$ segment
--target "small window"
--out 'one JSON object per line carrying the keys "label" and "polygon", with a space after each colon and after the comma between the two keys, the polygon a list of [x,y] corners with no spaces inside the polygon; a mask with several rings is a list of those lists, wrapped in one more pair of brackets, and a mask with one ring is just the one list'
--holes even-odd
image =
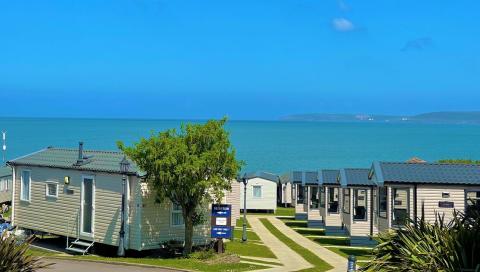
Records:
{"label": "small window", "polygon": [[58,183],[51,182],[47,182],[46,185],[46,196],[49,197],[58,197]]}
{"label": "small window", "polygon": [[30,197],[31,177],[31,172],[26,170],[21,172],[21,181],[20,200],[25,201],[30,201]]}
{"label": "small window", "polygon": [[174,226],[182,226],[184,225],[184,221],[182,213],[182,209],[180,205],[172,204],[171,215],[171,225]]}
{"label": "small window", "polygon": [[343,189],[343,212],[349,214],[350,212],[350,189]]}
{"label": "small window", "polygon": [[353,219],[356,220],[362,221],[367,220],[367,190],[363,189],[355,189],[354,192],[354,201],[353,199],[354,207],[354,212]]}
{"label": "small window", "polygon": [[339,188],[334,187],[330,187],[329,189],[328,187],[328,212],[331,213],[339,213]]}
{"label": "small window", "polygon": [[409,216],[409,189],[403,188],[392,188],[392,197],[393,201],[392,206],[392,225],[397,226],[404,226],[408,222]]}
{"label": "small window", "polygon": [[379,201],[378,213],[379,217],[386,218],[387,216],[387,203],[388,205],[387,198],[387,187],[380,187],[379,190],[378,197]]}
{"label": "small window", "polygon": [[261,198],[262,196],[262,186],[255,185],[254,187],[253,185],[253,197],[256,198]]}

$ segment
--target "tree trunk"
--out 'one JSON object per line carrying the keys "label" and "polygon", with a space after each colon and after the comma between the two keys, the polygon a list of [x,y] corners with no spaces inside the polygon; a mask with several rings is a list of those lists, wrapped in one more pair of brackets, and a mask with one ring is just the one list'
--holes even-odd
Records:
{"label": "tree trunk", "polygon": [[192,216],[191,214],[187,214],[187,216],[184,216],[185,228],[185,235],[184,240],[185,238],[185,244],[183,254],[184,256],[188,256],[191,253],[193,245],[193,223]]}

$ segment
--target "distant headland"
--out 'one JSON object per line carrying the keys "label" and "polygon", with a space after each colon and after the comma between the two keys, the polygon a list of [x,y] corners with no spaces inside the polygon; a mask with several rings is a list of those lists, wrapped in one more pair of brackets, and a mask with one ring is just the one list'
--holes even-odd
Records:
{"label": "distant headland", "polygon": [[301,121],[324,122],[371,122],[384,123],[388,122],[401,123],[422,123],[445,124],[475,124],[480,125],[480,111],[464,112],[448,112],[432,112],[414,115],[388,115],[366,114],[340,114],[322,113],[300,114],[289,115],[279,118],[283,121]]}

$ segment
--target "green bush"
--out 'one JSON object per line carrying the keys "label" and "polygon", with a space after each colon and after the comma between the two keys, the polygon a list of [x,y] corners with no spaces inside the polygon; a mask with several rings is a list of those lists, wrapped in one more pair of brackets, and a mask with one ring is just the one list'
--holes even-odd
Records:
{"label": "green bush", "polygon": [[27,253],[31,243],[33,241],[33,237],[28,239],[22,243],[18,243],[13,235],[7,235],[5,232],[0,238],[0,271],[5,272],[32,272],[42,268],[52,265],[41,262],[41,258],[35,257]]}
{"label": "green bush", "polygon": [[480,214],[476,211],[467,216],[463,213],[455,212],[453,220],[445,224],[443,216],[437,215],[434,223],[429,223],[422,219],[416,224],[412,222],[401,229],[396,231],[391,230],[378,235],[377,240],[379,244],[374,248],[373,253],[374,259],[360,270],[365,271],[448,271],[480,271]]}

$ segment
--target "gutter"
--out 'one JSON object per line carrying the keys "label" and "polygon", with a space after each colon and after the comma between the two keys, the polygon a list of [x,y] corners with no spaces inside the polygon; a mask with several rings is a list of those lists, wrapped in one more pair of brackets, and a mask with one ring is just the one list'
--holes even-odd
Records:
{"label": "gutter", "polygon": [[373,194],[373,190],[375,186],[371,186],[370,189],[370,223],[370,240],[372,240],[373,234],[373,227],[374,221],[373,223],[374,213],[373,207],[374,205],[373,200],[374,202]]}
{"label": "gutter", "polygon": [[415,227],[417,227],[417,196],[417,185],[415,182],[414,186],[413,195],[413,203],[414,207],[413,211],[414,223]]}

